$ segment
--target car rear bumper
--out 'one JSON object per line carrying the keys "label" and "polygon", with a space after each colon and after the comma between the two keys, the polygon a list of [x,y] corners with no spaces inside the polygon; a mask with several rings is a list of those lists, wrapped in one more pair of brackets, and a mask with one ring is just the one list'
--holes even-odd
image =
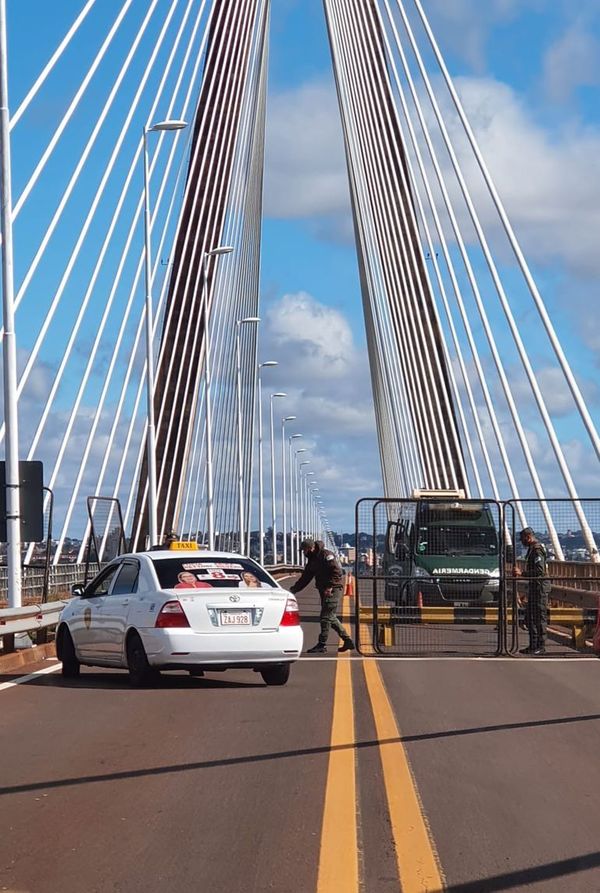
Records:
{"label": "car rear bumper", "polygon": [[188,629],[161,629],[139,630],[149,662],[153,667],[168,666],[172,667],[179,666],[217,664],[254,666],[255,664],[279,662],[290,662],[298,659],[302,650],[303,640],[302,630],[300,626],[281,628],[277,631],[263,632],[239,632],[228,634],[194,632]]}

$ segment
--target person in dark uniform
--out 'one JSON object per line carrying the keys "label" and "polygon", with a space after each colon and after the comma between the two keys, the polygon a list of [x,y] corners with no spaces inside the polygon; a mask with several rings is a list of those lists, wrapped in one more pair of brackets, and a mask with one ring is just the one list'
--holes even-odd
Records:
{"label": "person in dark uniform", "polygon": [[548,599],[551,588],[551,584],[547,574],[547,554],[544,545],[538,541],[532,528],[527,527],[520,532],[520,542],[527,547],[526,564],[524,571],[515,568],[515,574],[526,578],[528,582],[528,598],[525,613],[525,620],[529,635],[530,643],[527,648],[521,649],[521,653],[526,654],[540,655],[545,653],[545,643],[548,608]]}
{"label": "person in dark uniform", "polygon": [[179,541],[179,537],[175,531],[172,531],[164,536],[162,544],[155,544],[150,546],[149,551],[156,551],[169,550],[171,543]]}
{"label": "person in dark uniform", "polygon": [[325,653],[330,629],[333,628],[343,641],[342,647],[337,650],[343,652],[354,649],[355,645],[337,616],[338,601],[343,587],[343,572],[341,566],[334,553],[326,549],[323,542],[306,539],[301,542],[301,548],[307,560],[306,566],[298,581],[289,590],[294,594],[303,590],[314,578],[316,587],[319,591],[321,602],[320,624],[321,630],[317,644],[308,650],[308,653]]}

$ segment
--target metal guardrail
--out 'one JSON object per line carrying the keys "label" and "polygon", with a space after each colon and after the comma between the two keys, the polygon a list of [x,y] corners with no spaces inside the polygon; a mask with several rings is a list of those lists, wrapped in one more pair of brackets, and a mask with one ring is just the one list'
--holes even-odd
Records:
{"label": "metal guardrail", "polygon": [[18,608],[10,608],[0,609],[0,652],[6,654],[13,652],[15,648],[15,636],[21,633],[31,633],[43,631],[57,624],[60,614],[67,602],[66,600],[58,600],[37,605],[29,605]]}
{"label": "metal guardrail", "polygon": [[265,570],[269,573],[276,579],[289,575],[302,572],[303,568],[299,566],[291,565],[284,565],[282,564],[269,567],[265,566]]}
{"label": "metal guardrail", "polygon": [[25,606],[20,608],[0,609],[0,636],[13,635],[18,633],[34,631],[56,625],[60,614],[67,602],[62,600],[40,605]]}

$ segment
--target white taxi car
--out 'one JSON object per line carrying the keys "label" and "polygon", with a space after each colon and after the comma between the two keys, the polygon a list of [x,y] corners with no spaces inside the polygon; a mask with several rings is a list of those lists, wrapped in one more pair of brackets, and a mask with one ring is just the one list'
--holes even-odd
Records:
{"label": "white taxi car", "polygon": [[233,554],[201,551],[191,543],[172,543],[169,549],[121,555],[110,563],[86,586],[73,586],[74,597],[62,611],[56,633],[57,656],[62,662],[63,677],[78,677],[81,665],[128,668],[132,685],[144,685],[156,679],[160,670],[187,670],[193,675],[201,675],[204,670],[247,668],[260,672],[266,685],[284,685],[289,678],[291,663],[299,658],[303,643],[297,600],[252,559]]}

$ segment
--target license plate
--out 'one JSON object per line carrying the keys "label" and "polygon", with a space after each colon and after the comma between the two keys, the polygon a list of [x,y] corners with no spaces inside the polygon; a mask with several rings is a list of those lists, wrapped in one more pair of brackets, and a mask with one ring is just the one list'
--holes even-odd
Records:
{"label": "license plate", "polygon": [[221,614],[221,625],[250,625],[251,623],[250,613],[247,611],[239,611],[235,612],[231,611],[223,611]]}
{"label": "license plate", "polygon": [[453,603],[454,607],[466,608],[469,607],[469,602],[465,601],[454,601]]}

